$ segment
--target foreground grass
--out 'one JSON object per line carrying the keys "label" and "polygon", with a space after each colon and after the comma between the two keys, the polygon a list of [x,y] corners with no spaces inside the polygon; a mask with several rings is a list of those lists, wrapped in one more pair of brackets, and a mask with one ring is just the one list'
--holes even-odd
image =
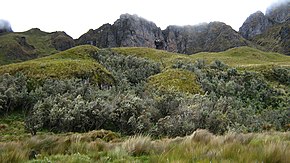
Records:
{"label": "foreground grass", "polygon": [[42,132],[33,137],[26,133],[24,129],[23,118],[18,114],[14,114],[1,119],[1,125],[6,125],[9,129],[13,129],[11,134],[10,130],[2,130],[0,134],[10,134],[10,139],[0,138],[0,163],[13,162],[60,162],[81,162],[79,163],[88,162],[278,162],[285,163],[290,160],[290,132],[280,132],[250,133],[246,134],[230,133],[220,136],[214,135],[205,130],[198,130],[189,136],[173,138],[152,139],[150,136],[142,135],[137,135],[130,137],[122,137],[118,134],[110,131],[102,130],[93,131],[85,133],[69,133],[55,134]]}

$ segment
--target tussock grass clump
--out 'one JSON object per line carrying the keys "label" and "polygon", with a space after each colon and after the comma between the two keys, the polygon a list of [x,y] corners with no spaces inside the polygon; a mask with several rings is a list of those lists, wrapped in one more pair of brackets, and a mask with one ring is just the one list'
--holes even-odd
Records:
{"label": "tussock grass clump", "polygon": [[1,143],[0,141],[0,162],[3,163],[13,163],[22,162],[24,160],[28,159],[28,154],[29,152],[27,148],[23,148],[23,144],[18,142],[13,142]]}
{"label": "tussock grass clump", "polygon": [[94,130],[87,133],[81,134],[81,139],[87,141],[87,142],[92,141],[99,139],[103,140],[107,142],[112,141],[118,141],[119,138],[120,140],[120,135],[114,132],[108,130],[104,130],[102,129],[100,130]]}
{"label": "tussock grass clump", "polygon": [[188,136],[188,140],[195,142],[209,143],[210,141],[214,139],[214,135],[208,131],[203,129],[199,129],[195,131],[194,131],[192,135]]}
{"label": "tussock grass clump", "polygon": [[122,144],[122,148],[123,148],[130,154],[134,156],[137,156],[149,154],[151,149],[151,138],[149,136],[145,136],[137,135],[138,136],[133,136],[129,138]]}
{"label": "tussock grass clump", "polygon": [[227,133],[225,136],[222,136],[223,142],[224,143],[230,143],[237,142],[242,144],[246,144],[250,143],[253,138],[254,138],[254,134],[252,133],[245,134],[232,132]]}
{"label": "tussock grass clump", "polygon": [[[206,130],[200,129],[195,131],[192,135],[181,137],[152,140],[149,136],[137,135],[115,142],[111,141],[107,142],[97,138],[90,138],[90,136],[101,132],[106,133],[111,133],[108,131],[95,131],[92,133],[77,133],[55,134],[37,135],[25,140],[9,142],[0,142],[0,162],[23,162],[27,161],[32,162],[149,162],[224,162],[276,162],[287,163],[290,158],[290,132],[275,132],[240,134],[238,133],[228,133],[225,135],[214,135]],[[36,154],[34,158],[29,156],[34,153]]]}

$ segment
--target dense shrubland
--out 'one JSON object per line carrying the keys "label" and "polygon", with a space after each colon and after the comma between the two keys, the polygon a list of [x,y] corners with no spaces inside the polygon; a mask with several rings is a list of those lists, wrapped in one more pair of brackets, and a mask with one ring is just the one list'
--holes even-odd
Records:
{"label": "dense shrubland", "polygon": [[172,65],[172,69],[184,69],[194,74],[197,78],[195,82],[199,83],[202,90],[200,94],[193,94],[171,89],[164,90],[156,89],[147,89],[146,84],[148,77],[161,72],[160,65],[152,61],[131,56],[125,56],[114,53],[109,50],[100,50],[91,56],[108,69],[115,78],[116,84],[109,87],[100,87],[90,82],[90,79],[46,79],[41,86],[31,90],[27,88],[29,81],[25,76],[20,74],[13,76],[7,74],[0,76],[0,110],[1,114],[10,112],[14,110],[24,110],[27,115],[26,126],[28,130],[47,130],[55,132],[67,132],[71,131],[82,132],[98,129],[106,129],[131,135],[141,133],[149,134],[155,136],[182,136],[190,134],[198,128],[206,129],[215,134],[222,134],[229,131],[244,132],[257,132],[270,129],[282,131],[289,130],[290,119],[289,96],[289,69],[283,68],[276,68],[272,70],[274,84],[265,78],[262,73],[242,71],[230,67],[219,61],[215,61],[209,65],[200,59],[195,63],[178,62]]}

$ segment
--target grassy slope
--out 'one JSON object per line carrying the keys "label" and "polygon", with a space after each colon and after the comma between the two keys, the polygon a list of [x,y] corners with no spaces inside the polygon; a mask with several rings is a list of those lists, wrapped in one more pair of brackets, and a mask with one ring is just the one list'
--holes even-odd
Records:
{"label": "grassy slope", "polygon": [[220,60],[231,66],[236,67],[246,67],[259,66],[272,65],[285,66],[290,67],[290,57],[282,54],[269,52],[265,52],[249,47],[241,47],[233,48],[223,52],[203,52],[192,55],[186,55],[174,53],[166,52],[167,51],[158,50],[147,48],[141,48],[137,47],[133,48],[129,48],[123,47],[125,48],[112,48],[111,50],[117,53],[125,55],[131,55],[139,57],[143,57],[149,59],[159,62],[164,63],[164,65],[168,66],[175,62],[175,61],[180,60],[189,62],[193,62],[198,59],[203,59],[209,62],[216,60]]}
{"label": "grassy slope", "polygon": [[22,34],[27,37],[27,42],[32,45],[37,49],[36,52],[40,57],[56,53],[58,52],[51,44],[51,37],[50,33],[44,32],[38,29],[32,29],[25,32],[19,34]]}
{"label": "grassy slope", "polygon": [[[0,35],[0,65],[8,64],[17,62],[30,59],[32,58],[45,56],[59,52],[51,45],[51,35],[38,29],[32,29],[25,32],[17,32]],[[26,45],[21,45],[18,41],[20,37],[25,37],[26,41],[29,45],[33,45],[34,49],[30,49],[25,46]]]}
{"label": "grassy slope", "polygon": [[89,78],[98,82],[104,82],[110,85],[113,81],[113,76],[101,65],[96,62],[96,61],[89,57],[92,53],[96,53],[98,50],[98,48],[91,46],[79,46],[50,56],[32,60],[23,62],[6,65],[0,67],[0,74],[8,73],[13,74],[18,73],[16,72],[21,72],[25,74],[30,78],[38,80],[42,80],[48,78],[57,78],[62,79],[74,77],[85,78]]}
{"label": "grassy slope", "polygon": [[218,59],[233,67],[251,67],[255,66],[256,67],[268,65],[286,66],[290,66],[290,57],[288,56],[277,53],[267,52],[260,51],[260,50],[248,47],[240,47],[236,48],[233,48],[228,50],[224,52],[212,53],[200,53],[193,55],[189,57],[193,59],[197,59],[199,58],[204,59],[210,62]]}
{"label": "grassy slope", "polygon": [[233,67],[235,67],[241,70],[247,70],[261,72],[265,75],[271,77],[271,72],[273,67],[280,66],[286,67],[290,68],[290,57],[282,54],[269,52],[265,52],[249,47],[243,47],[233,48],[223,52],[205,52],[199,53],[192,55],[186,55],[174,53],[167,52],[165,51],[147,48],[137,47],[131,48],[124,47],[120,48],[112,48],[111,50],[116,53],[126,55],[132,55],[138,57],[146,58],[158,62],[160,62],[163,68],[163,72],[149,78],[148,88],[154,87],[158,89],[165,89],[169,90],[172,88],[175,90],[189,93],[193,93],[200,92],[199,86],[197,82],[194,74],[189,77],[186,73],[179,70],[168,70],[172,64],[178,61],[185,62],[194,62],[199,59],[205,60],[208,64],[215,60],[219,60]]}

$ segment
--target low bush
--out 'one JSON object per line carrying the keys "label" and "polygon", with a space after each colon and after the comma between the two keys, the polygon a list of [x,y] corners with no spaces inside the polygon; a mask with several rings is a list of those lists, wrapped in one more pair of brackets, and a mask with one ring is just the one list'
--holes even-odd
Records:
{"label": "low bush", "polygon": [[12,76],[8,74],[5,74],[0,76],[0,114],[2,114],[10,112],[17,109],[21,109],[25,110],[28,109],[29,102],[28,95],[26,78],[23,74],[18,74],[14,76]]}

